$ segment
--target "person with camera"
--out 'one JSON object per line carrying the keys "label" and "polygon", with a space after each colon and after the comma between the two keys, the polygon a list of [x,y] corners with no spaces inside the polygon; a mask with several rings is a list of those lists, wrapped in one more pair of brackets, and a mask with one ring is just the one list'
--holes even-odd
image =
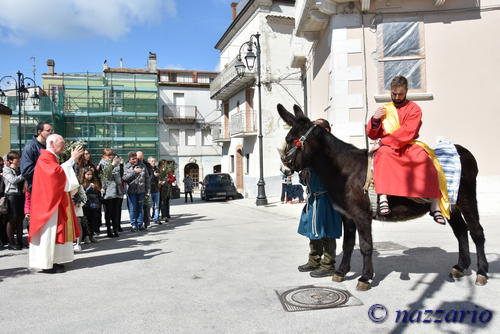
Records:
{"label": "person with camera", "polygon": [[[7,203],[7,224],[8,248],[13,250],[15,249],[19,250],[22,249],[23,243],[22,237],[23,233],[24,205],[25,198],[24,191],[24,184],[25,178],[21,175],[19,167],[20,163],[20,154],[15,151],[10,151],[6,157],[7,162],[3,168],[3,176],[5,188],[5,196]],[[17,237],[17,244],[14,236],[15,233]]]}
{"label": "person with camera", "polygon": [[150,177],[145,165],[137,159],[137,152],[128,152],[129,161],[125,164],[124,169],[123,181],[128,184],[127,195],[128,206],[131,226],[131,231],[135,232],[139,230],[144,230],[143,210],[144,204],[144,198],[145,194],[150,192]]}
{"label": "person with camera", "polygon": [[123,190],[120,172],[120,159],[111,149],[107,148],[103,150],[103,157],[99,163],[101,187],[101,194],[103,199],[105,210],[105,219],[108,237],[118,237],[120,223],[121,201],[123,194]]}

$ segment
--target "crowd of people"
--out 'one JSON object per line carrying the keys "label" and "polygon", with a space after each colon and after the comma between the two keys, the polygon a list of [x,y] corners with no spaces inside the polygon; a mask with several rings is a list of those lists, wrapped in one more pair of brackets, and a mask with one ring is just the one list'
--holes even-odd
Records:
{"label": "crowd of people", "polygon": [[[146,161],[143,152],[128,152],[127,162],[109,148],[104,149],[100,160],[93,160],[88,149],[80,147],[71,153],[71,168],[74,173],[74,180],[67,174],[68,180],[66,186],[73,181],[74,189],[68,190],[73,206],[77,227],[73,247],[74,251],[80,251],[83,244],[98,243],[96,236],[103,232],[110,238],[117,238],[122,230],[121,221],[123,199],[126,198],[132,232],[144,231],[152,224],[161,225],[170,218],[170,199],[172,195],[172,187],[176,185],[176,177],[171,171],[167,171],[167,166],[158,166],[155,157],[149,157]],[[59,157],[64,147],[64,140],[54,133],[51,123],[41,122],[37,125],[35,136],[25,146],[22,153],[11,151],[4,158],[0,158],[0,242],[0,248],[7,247],[12,250],[19,250],[30,247],[33,242],[23,239],[23,229],[31,224],[36,225],[38,221],[33,221],[31,215],[33,208],[52,214],[54,209],[49,206],[41,208],[40,202],[49,202],[50,194],[54,187],[46,183],[53,175],[46,171],[38,171],[38,185],[33,192],[33,184],[35,169],[41,153],[51,152],[56,157],[55,162],[59,167]],[[47,163],[46,169],[58,169],[52,166],[51,153],[41,164]],[[61,166],[65,173],[68,166],[64,162]],[[50,136],[51,142],[48,148],[47,140]],[[38,198],[37,203],[33,203],[33,198]],[[101,231],[102,224],[106,229]]]}

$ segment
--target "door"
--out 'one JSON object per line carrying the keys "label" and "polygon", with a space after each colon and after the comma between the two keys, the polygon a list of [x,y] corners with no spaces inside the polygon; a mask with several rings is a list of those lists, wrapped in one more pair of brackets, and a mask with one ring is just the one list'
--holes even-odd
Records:
{"label": "door", "polygon": [[199,166],[195,163],[190,163],[186,165],[184,169],[184,176],[190,175],[193,181],[194,187],[197,188],[198,188],[199,182]]}
{"label": "door", "polygon": [[173,96],[176,114],[175,116],[181,118],[185,118],[186,116],[185,108],[184,93],[174,93]]}
{"label": "door", "polygon": [[236,186],[239,191],[243,191],[243,158],[242,149],[238,147],[236,155]]}

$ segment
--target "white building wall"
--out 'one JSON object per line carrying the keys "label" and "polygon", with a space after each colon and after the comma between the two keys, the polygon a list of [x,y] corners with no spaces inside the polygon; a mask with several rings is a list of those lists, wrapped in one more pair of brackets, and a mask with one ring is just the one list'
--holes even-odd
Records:
{"label": "white building wall", "polygon": [[205,88],[191,87],[162,86],[161,86],[160,87],[160,110],[162,109],[161,105],[174,103],[173,97],[174,93],[183,93],[184,97],[185,105],[193,105],[197,106],[200,113],[204,118],[208,117],[207,122],[208,122],[220,115],[215,111],[217,108],[217,101],[210,99],[210,94],[209,89]]}
{"label": "white building wall", "polygon": [[[221,148],[217,143],[213,142],[209,145],[203,145],[202,136],[203,125],[218,118],[220,114],[217,110],[217,101],[211,100],[210,95],[209,88],[170,86],[160,86],[159,91],[160,102],[159,107],[161,113],[163,105],[174,103],[173,97],[174,93],[184,93],[184,105],[195,105],[206,123],[178,123],[170,122],[166,124],[162,117],[160,124],[160,159],[171,160],[176,161],[176,174],[179,186],[183,192],[184,167],[190,163],[196,163],[199,168],[199,179],[202,180],[205,175],[213,172],[214,165],[221,165]],[[169,131],[178,129],[179,133],[178,145],[172,145],[169,141]],[[195,145],[187,145],[186,140],[186,130],[195,130]]]}
{"label": "white building wall", "polygon": [[[294,17],[294,7],[274,3],[271,9],[260,8],[221,52],[221,65],[236,58],[240,46],[249,39],[250,35],[259,32],[261,45],[262,75],[262,124],[263,146],[263,171],[267,196],[279,196],[281,192],[280,157],[276,149],[284,139],[288,131],[281,120],[277,112],[276,105],[280,103],[291,109],[295,103],[303,107],[303,92],[300,77],[300,70],[291,68],[289,62],[290,57],[288,53],[291,36],[294,27],[293,24],[282,24],[268,21],[267,15]],[[223,172],[230,172],[231,163],[230,156],[236,156],[236,151],[239,146],[243,146],[244,165],[246,164],[245,155],[250,154],[249,171],[243,175],[244,189],[244,196],[252,198],[257,196],[257,183],[260,177],[259,146],[258,135],[242,138],[232,138],[230,143],[223,149],[222,168]],[[240,101],[240,111],[245,109],[245,90],[243,89],[228,99],[230,115],[236,112],[237,101]],[[252,103],[255,114],[256,127],[258,131],[258,120],[259,106],[258,89],[256,85]],[[236,181],[236,173],[231,173],[232,178]]]}

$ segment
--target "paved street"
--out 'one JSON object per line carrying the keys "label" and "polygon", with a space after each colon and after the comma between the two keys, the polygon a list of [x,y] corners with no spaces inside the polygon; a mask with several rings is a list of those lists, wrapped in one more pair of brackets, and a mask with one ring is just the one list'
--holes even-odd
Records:
{"label": "paved street", "polygon": [[[374,238],[377,249],[374,258],[375,273],[374,287],[366,292],[357,292],[355,288],[361,267],[359,250],[354,251],[350,279],[343,283],[332,282],[330,278],[313,279],[295,268],[307,260],[307,240],[295,232],[301,204],[283,205],[272,197],[267,208],[256,208],[253,200],[244,199],[228,202],[200,202],[186,205],[177,199],[172,207],[173,219],[167,225],[155,226],[146,233],[129,233],[128,225],[118,240],[101,237],[99,244],[86,246],[66,273],[51,275],[27,270],[27,252],[0,251],[0,333],[317,333],[417,333],[421,332],[432,333],[497,333],[500,326],[498,301],[500,297],[500,242],[499,215],[482,216],[482,222],[486,232],[488,258],[490,262],[490,281],[486,287],[474,286],[475,272],[453,283],[446,275],[457,258],[457,243],[450,228],[433,223],[429,216],[406,223],[374,223]],[[311,284],[347,289],[362,305],[302,312],[285,312],[275,291]],[[395,310],[467,310],[481,312],[483,308],[493,311],[492,320],[483,324],[478,320],[473,324],[422,323],[395,324]],[[368,308],[375,303],[386,305],[390,315],[384,323],[373,323],[368,317]],[[339,241],[337,252],[340,261],[341,245]],[[475,269],[475,249],[471,247]]]}

